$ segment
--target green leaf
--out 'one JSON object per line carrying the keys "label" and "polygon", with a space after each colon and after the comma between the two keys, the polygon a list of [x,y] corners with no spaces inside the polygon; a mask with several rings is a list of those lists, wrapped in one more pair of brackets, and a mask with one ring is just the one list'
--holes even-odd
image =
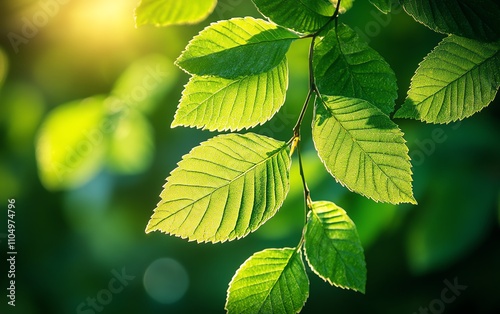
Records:
{"label": "green leaf", "polygon": [[267,17],[277,24],[294,30],[303,33],[314,33],[326,24],[330,19],[334,12],[335,8],[329,0],[280,0],[276,1],[260,0],[252,0],[261,14]]}
{"label": "green leaf", "polygon": [[378,9],[385,14],[390,13],[392,9],[392,5],[394,0],[370,0],[371,3]]}
{"label": "green leaf", "polygon": [[336,286],[347,289],[352,289],[364,293],[367,273],[363,250],[355,225],[344,210],[331,202],[322,201],[320,202],[313,202],[308,217],[305,234],[305,252],[306,258],[310,266],[316,274],[329,283]]}
{"label": "green leaf", "polygon": [[104,101],[104,97],[94,97],[81,101],[77,101],[59,106],[48,115],[40,128],[36,144],[36,154],[40,177],[43,184],[47,189],[54,190],[78,187],[85,183],[99,171],[106,154],[107,129],[105,121]]}
{"label": "green leaf", "polygon": [[227,299],[225,307],[228,313],[298,313],[304,305],[308,297],[309,291],[309,282],[300,251],[290,248],[283,249],[269,249],[256,253],[243,264],[236,273],[229,286]]}
{"label": "green leaf", "polygon": [[329,31],[325,37],[315,45],[313,62],[317,86],[323,95],[342,96],[367,100],[387,114],[393,111],[397,94],[397,87],[396,76],[387,62],[374,50],[369,47],[354,31],[344,24],[338,24],[337,31],[333,29]]}
{"label": "green leaf", "polygon": [[146,229],[147,233],[157,230],[199,242],[218,242],[240,238],[255,230],[275,214],[283,202],[289,189],[289,171],[290,165],[289,148],[287,144],[264,136],[249,133],[244,135],[236,134],[221,135],[206,141],[186,155],[169,177],[161,195],[161,199]]}
{"label": "green leaf", "polygon": [[[340,4],[340,8],[339,13],[344,13],[348,10],[352,8],[354,1],[355,0],[342,0]],[[335,9],[337,6],[338,0],[329,0],[331,1]]]}
{"label": "green leaf", "polygon": [[217,4],[217,0],[204,0],[188,1],[166,0],[141,0],[141,2],[135,11],[136,26],[151,24],[159,27],[164,26],[186,24],[194,24],[202,21],[211,14]]}
{"label": "green leaf", "polygon": [[0,48],[0,90],[1,88],[8,71],[8,60],[7,56],[3,50],[3,49]]}
{"label": "green leaf", "polygon": [[404,8],[408,14],[412,16],[415,20],[425,25],[434,31],[446,34],[453,34],[474,39],[485,41],[496,41],[500,39],[500,6],[492,0],[442,0],[438,1],[430,0],[401,0]]}
{"label": "green leaf", "polygon": [[148,120],[143,115],[136,111],[131,110],[112,121],[114,124],[114,129],[112,133],[109,137],[108,156],[108,162],[111,169],[117,173],[126,174],[135,174],[143,172],[150,166],[153,159],[154,151],[153,130]]}
{"label": "green leaf", "polygon": [[411,181],[411,167],[408,155],[408,149],[403,138],[403,134],[390,118],[370,103],[364,100],[341,97],[324,97],[322,100],[318,99],[315,109],[315,118],[313,124],[313,140],[320,157],[329,172],[343,185],[353,191],[378,201],[387,202],[395,204],[403,202],[415,203],[413,196]]}
{"label": "green leaf", "polygon": [[288,69],[285,57],[278,66],[264,73],[232,79],[228,79],[216,77],[203,77],[193,76],[186,86],[173,122],[171,127],[182,126],[192,126],[212,130],[237,130],[252,127],[258,124],[262,124],[271,118],[284,104],[286,92],[288,85]]}
{"label": "green leaf", "polygon": [[242,76],[254,75],[268,71],[280,64],[289,48],[292,41],[298,38],[298,35],[263,20],[247,17],[245,18],[237,18],[212,24],[203,30],[189,42],[186,49],[176,61],[177,66],[194,75],[210,75],[227,78],[236,78]]}
{"label": "green leaf", "polygon": [[145,113],[150,113],[160,101],[162,97],[175,86],[179,70],[173,65],[171,60],[161,55],[153,54],[142,58],[136,61],[129,66],[116,81],[111,94],[116,97],[110,100],[110,111],[119,111],[131,109],[133,108]]}
{"label": "green leaf", "polygon": [[488,44],[452,35],[443,40],[421,63],[413,78],[407,98],[401,109],[397,111],[395,117],[406,118],[411,118],[433,123],[446,123],[466,118],[481,110],[494,100],[500,85],[500,42]]}

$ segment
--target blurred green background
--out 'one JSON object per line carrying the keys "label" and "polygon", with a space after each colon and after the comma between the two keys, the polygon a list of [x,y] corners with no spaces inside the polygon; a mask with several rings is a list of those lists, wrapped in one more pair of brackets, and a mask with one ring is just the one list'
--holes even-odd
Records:
{"label": "blurred green background", "polygon": [[[144,234],[145,226],[157,202],[165,179],[183,155],[200,142],[213,136],[211,132],[182,128],[169,129],[187,75],[171,65],[189,40],[210,22],[237,16],[260,16],[249,0],[221,0],[208,20],[198,25],[164,28],[134,27],[133,11],[137,0],[3,0],[0,5],[0,196],[1,286],[4,292],[8,286],[6,257],[8,199],[16,199],[16,308],[10,307],[5,292],[0,300],[0,313],[222,313],[228,284],[237,268],[256,251],[274,247],[295,246],[300,238],[303,220],[302,194],[296,159],[292,168],[291,191],[281,211],[256,232],[241,240],[220,244],[198,244],[158,233]],[[413,163],[415,195],[419,206],[377,204],[347,191],[328,175],[314,153],[307,128],[311,114],[305,121],[303,131],[306,174],[314,200],[331,200],[344,208],[356,223],[365,248],[368,276],[366,295],[331,287],[310,272],[311,290],[303,313],[418,313],[420,308],[432,307],[435,313],[499,313],[498,288],[500,257],[500,109],[497,98],[488,108],[463,122],[446,125],[429,125],[416,121],[396,120],[405,133]],[[341,17],[387,59],[397,74],[400,94],[398,105],[402,103],[412,75],[421,60],[442,38],[414,21],[399,9],[389,15],[382,15],[366,1],[356,1],[353,9]],[[307,39],[293,44],[288,56],[291,76],[286,104],[272,121],[252,131],[288,141],[307,91]],[[467,286],[452,302],[443,302],[442,293],[447,287],[446,281]],[[45,171],[49,154],[65,163],[59,170],[59,177]],[[83,135],[75,131],[79,129],[102,132]],[[71,145],[81,145],[76,155],[71,150]]]}

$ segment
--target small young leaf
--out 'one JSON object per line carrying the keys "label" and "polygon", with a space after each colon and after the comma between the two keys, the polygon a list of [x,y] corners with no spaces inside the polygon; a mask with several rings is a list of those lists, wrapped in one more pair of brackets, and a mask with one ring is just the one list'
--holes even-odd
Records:
{"label": "small young leaf", "polygon": [[401,109],[397,111],[395,117],[418,119],[422,121],[434,123],[447,123],[466,118],[488,106],[490,102],[494,100],[500,85],[500,42],[494,43],[484,43],[452,35],[443,40],[421,63],[413,78],[407,98]]}
{"label": "small young leaf", "polygon": [[203,21],[214,9],[217,3],[217,0],[204,0],[188,1],[166,0],[141,0],[141,2],[135,11],[136,26],[151,24],[159,27],[162,26],[178,25],[183,24],[194,24]]}
{"label": "small young leaf", "polygon": [[177,66],[194,75],[211,75],[226,78],[236,78],[242,76],[254,75],[268,71],[277,66],[284,58],[292,41],[298,38],[298,35],[276,25],[259,19],[248,17],[244,18],[237,18],[212,24],[202,31],[190,41],[185,50],[176,61]]}
{"label": "small young leaf", "polygon": [[343,185],[353,191],[378,201],[396,204],[404,202],[415,203],[412,190],[411,166],[409,161],[408,150],[402,133],[390,118],[366,100],[341,97],[325,97],[318,100],[315,109],[315,119],[313,123],[313,140],[320,157],[329,172]]}
{"label": "small young leaf", "polygon": [[366,281],[366,265],[363,250],[355,225],[344,210],[331,202],[322,201],[312,203],[312,209],[309,215],[306,227],[304,248],[307,261],[315,273],[323,279],[333,285],[343,288],[352,289],[364,293]]}
{"label": "small young leaf", "polygon": [[370,0],[371,3],[378,9],[385,14],[390,13],[392,9],[392,4],[394,0]]}
{"label": "small young leaf", "polygon": [[37,139],[36,153],[41,181],[47,189],[56,190],[67,188],[74,188],[80,186],[86,182],[99,171],[105,158],[107,138],[104,131],[105,125],[104,97],[94,97],[80,101],[76,101],[59,106],[50,113],[41,126]]}
{"label": "small young leaf", "polygon": [[323,95],[342,96],[363,99],[375,105],[387,115],[393,111],[397,94],[397,87],[396,76],[387,62],[374,50],[369,47],[354,31],[344,24],[339,24],[337,30],[333,29],[329,31],[325,37],[315,45],[313,62],[317,86]]}
{"label": "small young leaf", "polygon": [[228,294],[225,308],[228,313],[298,313],[304,305],[308,297],[309,291],[309,282],[303,261],[301,252],[291,248],[283,249],[269,249],[256,253],[246,261],[238,270],[229,285]]}
{"label": "small young leaf", "polygon": [[262,15],[264,15],[277,24],[294,30],[303,33],[314,33],[326,24],[334,12],[335,8],[329,0],[280,0],[276,1],[260,0],[252,0]]}
{"label": "small young leaf", "polygon": [[278,66],[266,72],[259,74],[232,79],[209,76],[193,76],[186,86],[171,127],[182,126],[191,126],[205,129],[222,131],[227,130],[237,130],[252,127],[258,124],[262,124],[271,118],[281,107],[284,103],[288,82],[288,69],[285,57]]}
{"label": "small young leaf", "polygon": [[438,1],[432,0],[401,0],[405,11],[417,21],[425,25],[434,31],[446,34],[453,34],[483,41],[496,41],[500,39],[500,6],[492,0],[442,0]]}
{"label": "small young leaf", "polygon": [[218,242],[240,238],[255,230],[275,214],[282,204],[289,189],[289,174],[290,162],[288,144],[264,136],[249,133],[244,135],[236,134],[221,135],[206,141],[186,155],[167,180],[159,203],[146,228],[147,233],[157,230],[199,242]]}

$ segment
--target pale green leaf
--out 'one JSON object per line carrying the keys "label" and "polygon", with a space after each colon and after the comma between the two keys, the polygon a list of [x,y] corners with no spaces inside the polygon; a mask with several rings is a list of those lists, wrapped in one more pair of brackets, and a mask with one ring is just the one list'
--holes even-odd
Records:
{"label": "pale green leaf", "polygon": [[229,285],[228,294],[225,308],[228,313],[298,313],[304,305],[308,297],[309,291],[309,282],[303,261],[301,252],[291,248],[283,249],[269,249],[256,253],[243,264],[236,273]]}
{"label": "pale green leaf", "polygon": [[304,248],[307,261],[315,273],[323,279],[333,285],[346,289],[352,289],[364,293],[367,273],[363,250],[355,225],[344,210],[333,203],[324,201],[313,202],[306,227]]}
{"label": "pale green leaf", "polygon": [[213,130],[237,130],[252,127],[258,124],[262,124],[271,118],[281,107],[284,103],[288,82],[288,69],[285,57],[278,66],[264,73],[232,79],[228,79],[216,77],[203,77],[193,76],[186,86],[173,122],[171,127],[182,126],[193,126],[199,128]]}
{"label": "pale green leaf", "polygon": [[287,144],[264,136],[250,133],[244,135],[236,134],[221,135],[206,141],[186,155],[167,180],[158,205],[146,229],[147,233],[157,230],[199,242],[218,242],[240,238],[255,230],[275,214],[283,202],[289,189],[289,169],[290,165],[289,148]]}
{"label": "pale green leaf", "polygon": [[371,3],[378,9],[385,14],[390,13],[392,9],[392,5],[395,0],[370,0]]}
{"label": "pale green leaf", "polygon": [[[348,10],[352,8],[354,1],[355,0],[342,0],[340,4],[339,13],[344,13]],[[336,8],[338,3],[338,0],[331,0],[329,1],[333,4],[334,8]]]}
{"label": "pale green leaf", "polygon": [[153,159],[154,152],[153,131],[149,121],[143,115],[136,111],[131,110],[114,119],[114,128],[109,137],[108,156],[108,162],[111,169],[116,172],[123,174],[135,174],[143,172],[150,166]]}
{"label": "pale green leaf", "polygon": [[417,21],[425,25],[434,31],[446,34],[453,34],[474,39],[486,41],[496,41],[500,39],[500,8],[499,4],[492,0],[442,0],[438,1],[432,0],[401,0],[405,11],[413,17]]}
{"label": "pale green leaf", "polygon": [[277,24],[294,30],[303,33],[314,33],[325,25],[330,19],[334,12],[335,8],[329,0],[280,0],[276,1],[260,0],[252,0],[262,15],[264,15]]}
{"label": "pale green leaf", "polygon": [[104,97],[94,97],[81,101],[77,101],[59,106],[50,113],[41,126],[38,134],[36,146],[36,154],[40,177],[43,184],[47,189],[54,190],[77,187],[88,181],[100,169],[106,153],[107,127],[105,122]]}
{"label": "pale green leaf", "polygon": [[7,56],[3,50],[3,49],[0,48],[0,88],[2,87],[3,83],[8,71],[8,60]]}
{"label": "pale green leaf", "polygon": [[339,24],[337,28],[329,31],[325,37],[315,45],[313,62],[317,86],[323,95],[342,96],[367,100],[387,114],[393,111],[397,94],[397,86],[396,77],[389,64],[351,29],[343,24]]}
{"label": "pale green leaf", "polygon": [[142,112],[150,113],[160,101],[163,96],[175,86],[179,71],[173,64],[171,60],[161,55],[154,54],[142,58],[136,61],[129,66],[116,81],[111,94],[116,97],[108,101],[109,110],[114,112],[131,109],[136,109]]}
{"label": "pale green leaf", "polygon": [[245,18],[237,18],[212,24],[203,30],[191,40],[186,49],[176,61],[177,65],[191,74],[198,75],[210,75],[227,78],[234,78],[267,72],[278,65],[284,58],[292,41],[298,38],[298,35],[276,25],[259,19],[247,17]]}
{"label": "pale green leaf", "polygon": [[164,26],[184,24],[194,24],[203,21],[214,9],[217,3],[217,0],[204,0],[188,1],[166,0],[142,0],[135,11],[136,26],[151,24],[157,26]]}
{"label": "pale green leaf", "polygon": [[488,44],[465,38],[452,35],[443,40],[421,63],[413,78],[407,98],[401,109],[396,112],[396,117],[417,119],[433,123],[446,123],[466,118],[481,110],[494,100],[500,85],[500,42]]}
{"label": "pale green leaf", "polygon": [[411,166],[409,160],[408,149],[403,138],[403,134],[390,118],[366,100],[341,97],[325,97],[317,101],[313,126],[313,139],[319,155],[329,172],[343,185],[353,191],[378,201],[387,202],[395,204],[403,202],[415,203],[412,190]]}

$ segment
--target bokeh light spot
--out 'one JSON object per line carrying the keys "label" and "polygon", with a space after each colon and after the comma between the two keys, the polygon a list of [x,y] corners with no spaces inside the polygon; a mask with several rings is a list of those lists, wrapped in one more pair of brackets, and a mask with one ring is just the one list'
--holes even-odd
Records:
{"label": "bokeh light spot", "polygon": [[145,289],[149,296],[156,301],[163,304],[171,304],[176,302],[182,298],[186,292],[189,286],[189,276],[183,265],[171,258],[160,258],[151,263],[149,267],[146,269],[143,280]]}

